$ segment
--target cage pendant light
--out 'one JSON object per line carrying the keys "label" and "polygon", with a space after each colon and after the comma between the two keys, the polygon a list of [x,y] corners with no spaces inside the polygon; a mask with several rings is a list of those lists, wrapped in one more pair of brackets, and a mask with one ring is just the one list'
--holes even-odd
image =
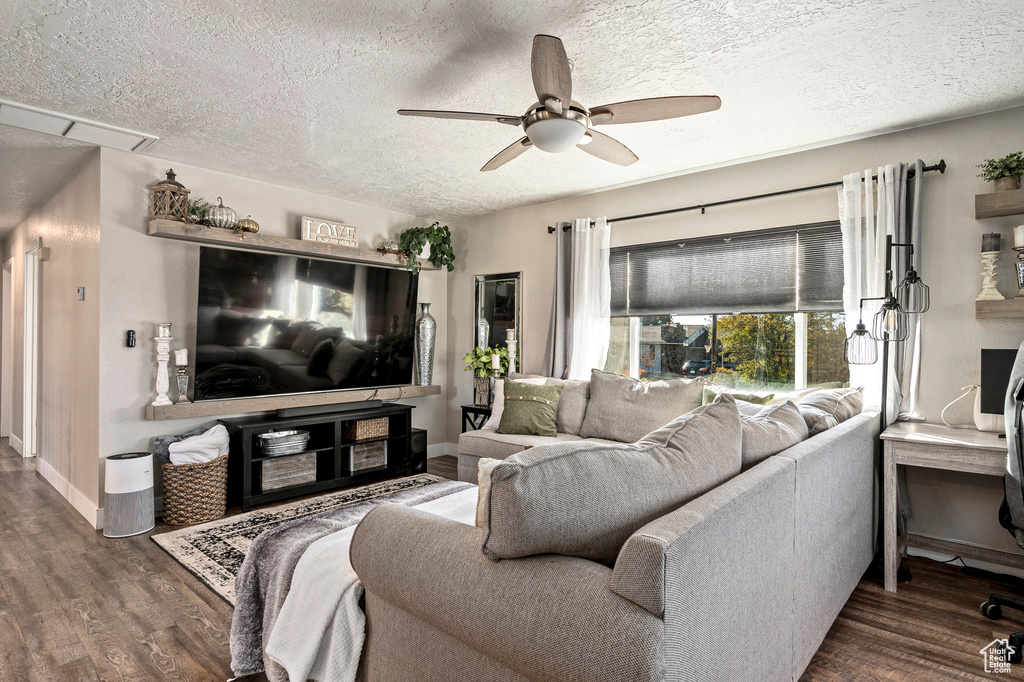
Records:
{"label": "cage pendant light", "polygon": [[902,309],[896,299],[891,296],[886,298],[879,311],[874,315],[871,335],[877,340],[904,341],[909,337],[909,316],[906,311]]}
{"label": "cage pendant light", "polygon": [[907,313],[926,313],[930,307],[930,294],[929,287],[924,284],[914,269],[910,269],[896,289],[895,296],[900,307]]}
{"label": "cage pendant light", "polygon": [[845,358],[848,364],[867,365],[874,364],[878,358],[876,339],[872,338],[862,320],[857,324],[855,329],[846,340],[844,346]]}

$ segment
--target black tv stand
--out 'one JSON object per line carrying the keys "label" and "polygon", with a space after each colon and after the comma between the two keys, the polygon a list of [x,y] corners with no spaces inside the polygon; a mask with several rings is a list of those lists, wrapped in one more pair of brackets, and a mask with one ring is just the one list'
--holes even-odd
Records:
{"label": "black tv stand", "polygon": [[[254,417],[220,420],[230,434],[228,493],[229,504],[241,506],[247,512],[254,506],[343,487],[361,485],[383,479],[423,472],[426,468],[426,451],[413,456],[410,444],[412,406],[393,403],[372,407],[360,402],[355,409],[325,414],[288,417]],[[255,438],[266,431],[305,430],[311,434],[306,450],[299,453],[269,457],[260,452]],[[366,440],[355,440],[345,436],[347,423],[385,417],[388,421],[387,435]],[[373,451],[378,458],[383,449],[387,459],[379,464],[360,462],[360,452]]]}

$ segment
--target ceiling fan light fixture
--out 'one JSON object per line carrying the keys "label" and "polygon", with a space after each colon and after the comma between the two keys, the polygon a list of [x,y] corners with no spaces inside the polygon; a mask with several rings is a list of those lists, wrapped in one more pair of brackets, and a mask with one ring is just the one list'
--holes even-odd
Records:
{"label": "ceiling fan light fixture", "polygon": [[587,129],[585,124],[579,121],[567,118],[557,118],[553,117],[537,120],[527,127],[526,133],[533,145],[544,151],[556,153],[566,151],[578,145],[586,133]]}

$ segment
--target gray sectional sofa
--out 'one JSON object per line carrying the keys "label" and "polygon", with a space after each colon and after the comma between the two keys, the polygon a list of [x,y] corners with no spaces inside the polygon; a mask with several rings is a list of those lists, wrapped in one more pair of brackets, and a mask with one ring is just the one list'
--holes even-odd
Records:
{"label": "gray sectional sofa", "polygon": [[[352,540],[351,561],[365,588],[366,636],[360,667],[360,679],[371,681],[425,680],[734,681],[793,681],[800,677],[873,557],[877,414],[863,412],[731,476],[713,488],[647,522],[629,535],[610,561],[550,552],[494,561],[493,525],[469,526],[406,507],[382,505],[365,516]],[[518,472],[543,460],[591,449],[576,436],[548,448],[534,449],[508,460]],[[575,492],[585,501],[561,521],[587,534],[612,517],[603,506],[587,508],[587,487]],[[477,464],[482,442],[460,441],[460,470]],[[486,438],[490,458],[523,444],[492,435]],[[649,438],[623,449],[648,452]],[[607,480],[602,500],[615,491],[615,480]],[[580,476],[593,486],[593,466]]]}

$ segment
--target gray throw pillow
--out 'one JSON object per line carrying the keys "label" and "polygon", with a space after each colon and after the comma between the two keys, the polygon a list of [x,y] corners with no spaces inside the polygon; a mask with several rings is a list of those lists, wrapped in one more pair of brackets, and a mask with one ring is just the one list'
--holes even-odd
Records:
{"label": "gray throw pillow", "polygon": [[740,415],[742,430],[742,465],[745,469],[767,458],[785,450],[801,442],[809,437],[808,427],[801,412],[793,402],[787,402],[780,405],[772,405],[764,408],[754,416]]}
{"label": "gray throw pillow", "polygon": [[346,339],[342,339],[337,345],[326,370],[327,375],[335,385],[342,383],[349,375],[356,364],[363,356],[365,352],[358,348]]}
{"label": "gray throw pillow", "polygon": [[323,328],[319,323],[313,322],[307,322],[303,324],[302,328],[292,345],[291,350],[304,358],[308,359],[320,341],[319,330]]}
{"label": "gray throw pillow", "polygon": [[556,417],[556,432],[579,436],[586,414],[590,397],[590,382],[588,381],[546,378],[545,385],[561,385],[563,388],[558,405]]}
{"label": "gray throw pillow", "polygon": [[811,436],[816,435],[845,421],[861,413],[863,409],[863,397],[862,388],[854,389],[828,389],[815,392],[805,397],[798,403],[798,407],[803,415]]}
{"label": "gray throw pillow", "polygon": [[644,382],[626,376],[609,373],[594,369],[591,376],[590,397],[585,418],[579,435],[585,438],[599,438],[629,443],[638,441],[645,435],[663,426],[678,417],[701,405],[704,381],[700,379],[678,379]]}
{"label": "gray throw pillow", "polygon": [[552,553],[580,557],[608,564],[613,563],[622,545],[636,530],[724,482],[741,471],[742,439],[739,416],[733,397],[724,394],[708,405],[696,408],[631,444],[599,444],[580,441],[540,446],[512,455],[492,468],[487,499],[480,499],[478,522],[484,530],[483,553],[494,560]]}

